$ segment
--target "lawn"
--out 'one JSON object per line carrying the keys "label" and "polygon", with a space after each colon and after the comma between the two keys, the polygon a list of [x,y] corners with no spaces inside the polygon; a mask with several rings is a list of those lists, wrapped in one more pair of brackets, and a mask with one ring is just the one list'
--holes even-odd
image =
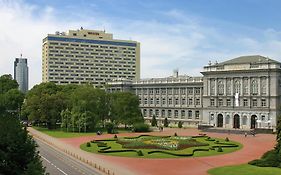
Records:
{"label": "lawn", "polygon": [[[215,138],[214,140],[221,143],[234,144],[238,146],[236,147],[226,148],[222,148],[224,152],[218,152],[217,146],[219,146],[222,144],[215,143],[215,141],[207,141],[206,138],[208,137],[203,137],[195,138],[197,144],[204,144],[201,146],[195,146],[178,149],[172,148],[167,150],[167,146],[169,146],[169,142],[173,144],[178,144],[173,142],[176,137],[171,137],[167,139],[171,139],[173,141],[163,142],[164,148],[162,149],[152,145],[151,144],[148,146],[144,144],[148,148],[141,148],[140,145],[144,145],[137,141],[129,145],[137,146],[136,148],[130,147],[125,148],[120,144],[120,140],[124,142],[124,138],[118,138],[119,142],[117,144],[116,140],[110,141],[105,140],[101,141],[107,145],[103,147],[98,147],[98,142],[90,143],[91,147],[87,147],[86,142],[79,147],[83,150],[94,153],[106,155],[117,156],[128,157],[151,158],[170,158],[189,157],[193,157],[208,156],[224,154],[236,151],[242,148],[242,145],[239,143],[231,141],[227,142],[223,139],[219,139]],[[148,142],[150,143],[158,139],[164,139],[161,137],[158,138],[154,136],[146,136],[141,138],[147,143]],[[172,155],[164,153],[159,152],[148,154],[152,151],[162,151],[174,154],[179,154],[177,155]],[[191,154],[196,149],[203,149],[207,151],[198,151],[194,152],[194,155],[190,156],[186,156],[186,154]],[[134,150],[130,152],[109,152],[116,150]],[[102,149],[107,147],[111,147],[110,149],[106,149],[107,153],[98,152]],[[144,156],[139,156],[137,152],[141,150]],[[209,149],[214,146],[216,149]],[[111,140],[113,139],[108,139]]]}
{"label": "lawn", "polygon": [[221,167],[212,169],[207,172],[211,175],[279,175],[281,174],[281,170],[280,168],[268,167],[259,167],[247,164],[242,164],[244,165],[231,166]]}
{"label": "lawn", "polygon": [[[56,129],[49,130],[49,129],[43,127],[39,127],[33,126],[33,128],[50,136],[57,138],[70,138],[84,136],[92,136],[96,135],[96,132],[85,132],[87,133],[81,132],[71,132],[71,130],[68,132],[60,128]],[[122,128],[118,128],[117,131],[119,133],[127,133],[132,131]],[[104,131],[101,132],[105,133]]]}
{"label": "lawn", "polygon": [[84,136],[93,136],[97,134],[93,132],[86,133],[80,132],[82,133],[74,132],[67,132],[60,129],[54,129],[50,130],[46,128],[38,127],[34,127],[33,125],[33,128],[50,136],[57,138],[70,138]]}

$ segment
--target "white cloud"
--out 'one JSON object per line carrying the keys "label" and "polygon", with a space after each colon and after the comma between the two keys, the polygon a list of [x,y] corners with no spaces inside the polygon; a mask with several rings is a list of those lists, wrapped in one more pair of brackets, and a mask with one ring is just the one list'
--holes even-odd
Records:
{"label": "white cloud", "polygon": [[[41,51],[42,39],[49,33],[53,33],[56,31],[65,31],[83,26],[89,29],[101,29],[105,28],[108,32],[113,33],[115,38],[124,39],[132,39],[141,42],[141,77],[145,78],[154,77],[160,77],[172,75],[172,69],[179,68],[180,74],[199,75],[203,67],[209,60],[216,61],[214,60],[222,61],[237,56],[249,54],[259,54],[271,57],[280,61],[279,56],[281,52],[280,32],[273,29],[261,30],[255,30],[256,36],[248,36],[235,29],[221,28],[204,23],[204,19],[189,16],[185,13],[176,9],[172,9],[166,12],[158,12],[157,14],[164,18],[169,18],[170,22],[154,19],[133,21],[129,19],[117,19],[107,14],[100,15],[101,12],[88,14],[89,10],[86,13],[80,12],[72,18],[68,16],[67,18],[57,17],[58,12],[56,8],[51,6],[40,7],[28,4],[23,1],[8,1],[0,0],[0,14],[1,18],[0,37],[0,74],[8,73],[12,74],[14,58],[23,53],[23,56],[28,58],[30,70],[30,87],[41,82]],[[97,10],[97,5],[91,5]],[[68,15],[73,15],[73,11]],[[235,27],[234,23],[231,27]],[[232,35],[227,34],[232,33]]]}

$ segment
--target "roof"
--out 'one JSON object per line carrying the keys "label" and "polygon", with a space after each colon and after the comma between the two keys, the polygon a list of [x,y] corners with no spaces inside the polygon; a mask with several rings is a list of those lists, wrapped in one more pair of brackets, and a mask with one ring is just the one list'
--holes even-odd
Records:
{"label": "roof", "polygon": [[247,56],[242,56],[223,62],[222,62],[216,65],[221,65],[238,64],[244,64],[251,63],[249,64],[258,63],[276,63],[280,64],[281,63],[277,61],[269,58],[267,57],[262,56],[258,55],[251,55]]}

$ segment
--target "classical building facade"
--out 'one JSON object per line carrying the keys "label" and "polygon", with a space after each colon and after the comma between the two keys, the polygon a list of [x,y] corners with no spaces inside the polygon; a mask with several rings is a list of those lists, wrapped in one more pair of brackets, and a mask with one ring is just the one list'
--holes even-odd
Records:
{"label": "classical building facade", "polygon": [[19,90],[24,93],[26,93],[28,90],[28,68],[27,59],[25,58],[16,58],[14,62],[14,78],[17,82],[19,85]]}
{"label": "classical building facade", "polygon": [[281,74],[280,63],[268,58],[256,55],[257,56],[243,56],[217,64],[205,66],[203,72],[201,72],[203,75],[204,86],[203,97],[203,118],[202,122],[204,123],[213,125],[217,127],[249,129],[256,128],[270,128],[276,126],[276,120],[280,113],[280,82]]}
{"label": "classical building facade", "polygon": [[258,56],[244,56],[220,63],[210,64],[204,67],[202,72],[203,77],[198,77],[180,76],[176,73],[172,77],[146,79],[135,81],[122,80],[120,79],[109,83],[109,91],[131,91],[139,97],[141,110],[143,115],[146,120],[151,120],[154,114],[160,123],[167,117],[172,124],[176,124],[181,120],[185,126],[195,126],[199,124],[215,126],[215,127],[244,129],[259,128],[276,128],[276,120],[280,113],[281,87],[281,72],[280,63],[271,59],[256,55]]}
{"label": "classical building facade", "polygon": [[140,43],[129,40],[121,40],[113,39],[113,35],[104,31],[88,30],[82,28],[79,30],[69,30],[67,33],[63,32],[56,32],[56,34],[50,34],[45,38],[43,39],[42,54],[42,78],[43,82],[53,82],[57,84],[91,84],[97,87],[102,87],[106,82],[116,78],[124,78],[132,80],[137,80],[140,76]]}

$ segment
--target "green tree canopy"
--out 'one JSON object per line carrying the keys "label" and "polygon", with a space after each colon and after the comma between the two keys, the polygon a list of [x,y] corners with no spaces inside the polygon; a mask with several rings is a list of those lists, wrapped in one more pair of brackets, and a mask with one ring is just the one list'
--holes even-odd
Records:
{"label": "green tree canopy", "polygon": [[13,117],[9,116],[0,117],[0,129],[1,127],[0,134],[0,174],[19,175],[43,175],[45,171],[43,167],[39,156],[36,150],[36,145],[34,141],[31,136],[27,134],[27,131],[23,129],[18,120]]}
{"label": "green tree canopy", "polygon": [[12,89],[17,89],[18,87],[18,82],[17,84],[16,80],[13,80],[12,75],[8,74],[10,75],[7,74],[6,75],[2,75],[0,78],[0,94],[3,94],[7,92]]}

